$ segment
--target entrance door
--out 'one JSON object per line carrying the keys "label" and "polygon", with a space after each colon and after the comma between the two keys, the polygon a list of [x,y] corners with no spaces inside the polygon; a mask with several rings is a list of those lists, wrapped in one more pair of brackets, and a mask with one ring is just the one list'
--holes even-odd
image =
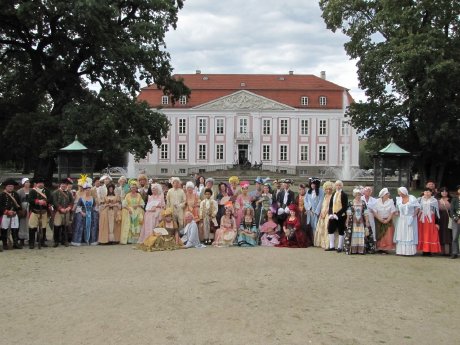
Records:
{"label": "entrance door", "polygon": [[241,165],[245,164],[248,160],[248,145],[238,145],[238,156],[239,164]]}

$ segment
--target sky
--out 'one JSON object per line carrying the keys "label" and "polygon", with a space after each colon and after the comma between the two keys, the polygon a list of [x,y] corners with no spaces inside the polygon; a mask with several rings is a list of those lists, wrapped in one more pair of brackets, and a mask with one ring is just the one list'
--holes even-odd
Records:
{"label": "sky", "polygon": [[174,73],[182,74],[193,73],[197,70],[207,73],[287,74],[290,70],[297,74],[311,74],[319,76],[321,71],[326,71],[326,78],[330,81],[349,89],[355,101],[365,101],[364,92],[359,89],[356,71],[356,61],[350,60],[344,49],[344,44],[347,40],[346,36],[339,32],[334,33],[326,28],[317,0],[185,0],[183,9],[179,11],[177,29],[169,31],[166,36],[166,49],[170,54]]}

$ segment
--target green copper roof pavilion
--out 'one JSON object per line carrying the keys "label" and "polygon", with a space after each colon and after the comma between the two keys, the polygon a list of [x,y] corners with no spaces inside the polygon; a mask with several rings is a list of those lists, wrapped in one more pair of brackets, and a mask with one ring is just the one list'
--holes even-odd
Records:
{"label": "green copper roof pavilion", "polygon": [[78,141],[78,137],[79,136],[75,135],[75,139],[72,143],[65,147],[60,149],[62,151],[83,151],[88,150],[88,148]]}
{"label": "green copper roof pavilion", "polygon": [[403,149],[395,143],[394,144],[393,138],[390,143],[384,148],[379,151],[379,153],[383,154],[400,155],[408,155],[411,153]]}

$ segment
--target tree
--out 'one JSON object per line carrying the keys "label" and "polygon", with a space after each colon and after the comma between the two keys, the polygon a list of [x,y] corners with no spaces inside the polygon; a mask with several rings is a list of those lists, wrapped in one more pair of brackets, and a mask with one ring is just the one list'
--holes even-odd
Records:
{"label": "tree", "polygon": [[347,113],[351,123],[361,135],[368,138],[370,147],[383,147],[392,137],[407,150],[419,154],[415,168],[426,178],[432,178],[441,183],[447,163],[460,163],[459,111],[460,106],[460,2],[448,0],[403,0],[399,1],[387,0],[321,0],[320,4],[327,27],[334,31],[340,29],[350,39],[345,45],[346,52],[352,59],[357,59],[358,75],[360,86],[366,92],[367,102],[352,104]]}
{"label": "tree", "polygon": [[[85,138],[85,133],[97,133],[90,127],[107,122],[108,113],[113,117],[113,124],[119,124],[116,134],[118,153],[129,151],[135,154],[137,158],[143,157],[153,148],[146,138],[158,145],[165,134],[166,118],[160,114],[147,114],[145,105],[137,105],[133,98],[140,89],[140,82],[154,83],[175,101],[182,95],[190,95],[190,90],[180,81],[171,77],[170,55],[165,51],[164,35],[170,27],[176,28],[177,14],[183,5],[183,0],[78,0],[74,1],[56,0],[40,1],[0,1],[0,92],[4,101],[0,103],[0,110],[4,115],[3,122],[6,128],[3,139],[22,123],[34,124],[32,135],[27,144],[31,151],[39,149],[39,157],[50,160],[52,152],[68,141],[69,130],[78,131],[70,134]],[[107,152],[113,149],[102,136],[94,146]],[[88,111],[93,117],[88,121],[78,122],[77,119],[87,118],[87,113],[76,116],[75,110]],[[97,84],[101,91],[99,95],[89,91],[89,84]],[[145,138],[134,139],[133,132]],[[125,134],[132,137],[124,141],[121,137]]]}

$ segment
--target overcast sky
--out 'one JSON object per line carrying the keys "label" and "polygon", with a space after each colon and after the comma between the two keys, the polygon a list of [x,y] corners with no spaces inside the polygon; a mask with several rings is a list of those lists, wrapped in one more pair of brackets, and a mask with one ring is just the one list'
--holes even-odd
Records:
{"label": "overcast sky", "polygon": [[205,73],[257,73],[276,74],[287,73],[292,70],[297,74],[310,74],[319,75],[322,70],[326,71],[327,79],[341,86],[348,88],[356,101],[365,100],[364,94],[358,87],[355,63],[347,57],[343,45],[347,38],[339,32],[334,33],[326,29],[317,0],[186,0],[184,7],[179,13],[179,18],[176,31],[172,30],[166,36],[167,51],[171,54],[174,73],[194,73],[198,69]]}

